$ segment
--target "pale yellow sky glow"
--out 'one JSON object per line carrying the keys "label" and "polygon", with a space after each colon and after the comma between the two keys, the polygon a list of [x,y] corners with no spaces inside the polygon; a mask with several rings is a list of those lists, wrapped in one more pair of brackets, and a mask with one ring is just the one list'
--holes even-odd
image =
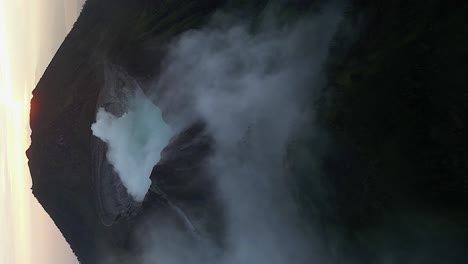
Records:
{"label": "pale yellow sky glow", "polygon": [[49,217],[31,194],[31,181],[25,151],[28,147],[30,142],[29,115],[29,103],[33,89],[58,48],[71,28],[79,13],[84,0],[0,0],[0,185],[0,263],[27,264],[31,263],[48,264],[65,264],[77,262],[69,247]]}

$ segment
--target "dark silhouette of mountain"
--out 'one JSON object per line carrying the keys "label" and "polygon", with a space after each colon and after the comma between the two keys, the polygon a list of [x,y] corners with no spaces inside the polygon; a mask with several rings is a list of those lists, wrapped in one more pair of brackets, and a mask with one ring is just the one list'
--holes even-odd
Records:
{"label": "dark silhouette of mountain", "polygon": [[[184,29],[197,27],[224,1],[200,1],[189,3],[190,1],[121,1],[88,0],[85,5],[78,20],[54,57],[34,91],[31,103],[30,123],[32,130],[32,143],[27,152],[33,185],[33,193],[60,230],[78,258],[81,263],[96,263],[103,253],[118,256],[127,254],[132,224],[122,214],[128,214],[133,202],[125,191],[119,199],[102,200],[102,192],[108,192],[125,190],[120,181],[114,189],[108,191],[100,174],[111,172],[110,181],[118,180],[105,158],[106,147],[93,136],[90,128],[95,119],[95,114],[99,104],[98,97],[104,86],[108,69],[105,65],[123,65],[127,71],[139,77],[142,83],[155,72],[160,59],[158,51],[170,37]],[[148,57],[143,45],[150,40],[153,57]],[[171,13],[175,8],[179,8],[176,13]],[[158,35],[158,41],[151,39]]]}
{"label": "dark silhouette of mountain", "polygon": [[[322,226],[324,240],[347,259],[367,263],[380,259],[378,254],[387,247],[395,248],[398,253],[395,259],[403,261],[410,254],[405,248],[423,248],[420,237],[434,244],[434,251],[421,255],[424,263],[438,263],[439,258],[448,259],[453,263],[462,263],[466,256],[468,189],[467,93],[467,84],[468,4],[464,1],[378,1],[354,0],[347,3],[346,18],[336,37],[327,68],[328,84],[318,105],[318,119],[329,135],[330,147],[318,158],[324,193],[315,193],[310,171],[293,161],[291,167],[300,171],[297,178],[298,198],[315,224]],[[30,117],[32,143],[27,152],[33,185],[32,192],[60,230],[81,263],[97,263],[105,254],[119,261],[135,255],[132,235],[136,227],[147,215],[165,211],[186,225],[174,206],[180,207],[183,211],[207,214],[214,219],[221,219],[222,215],[213,200],[209,181],[199,173],[203,159],[211,152],[211,137],[205,133],[203,121],[197,121],[174,137],[162,153],[161,162],[154,167],[151,178],[153,183],[143,204],[135,203],[128,195],[105,158],[106,146],[92,135],[91,128],[98,107],[104,106],[100,99],[109,72],[124,71],[143,87],[158,73],[168,42],[179,33],[204,25],[214,11],[223,6],[243,13],[256,14],[264,8],[266,1],[177,0],[169,1],[88,0],[78,20],[48,67],[33,93]],[[284,12],[290,15],[304,8],[314,8],[315,1],[278,1],[291,7],[294,12]],[[312,140],[300,143],[306,149],[316,148],[319,143]],[[335,242],[332,232],[342,233],[345,239]],[[216,236],[223,227],[215,224],[210,232]],[[123,110],[111,104],[106,110],[116,113]],[[175,109],[166,108],[163,114],[167,119]],[[190,149],[180,150],[191,141]],[[294,149],[289,159],[294,159]]]}

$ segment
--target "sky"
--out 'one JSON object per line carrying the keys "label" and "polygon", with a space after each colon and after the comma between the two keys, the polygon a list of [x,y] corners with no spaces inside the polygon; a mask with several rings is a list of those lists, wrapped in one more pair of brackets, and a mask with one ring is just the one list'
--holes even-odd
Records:
{"label": "sky", "polygon": [[27,264],[31,263],[46,264],[65,264],[77,262],[70,248],[50,218],[33,196],[31,190],[31,181],[25,152],[30,143],[29,112],[31,93],[62,42],[71,29],[81,10],[84,0],[0,0],[0,263]]}

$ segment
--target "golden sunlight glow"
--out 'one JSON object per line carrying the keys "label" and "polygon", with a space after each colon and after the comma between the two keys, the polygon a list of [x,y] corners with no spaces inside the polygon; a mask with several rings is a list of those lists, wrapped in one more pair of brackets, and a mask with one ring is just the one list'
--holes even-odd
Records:
{"label": "golden sunlight glow", "polygon": [[[12,206],[9,208],[2,208],[8,218],[8,215],[11,220],[10,225],[13,241],[8,241],[13,244],[13,250],[15,250],[14,258],[11,260],[17,263],[27,263],[31,261],[27,252],[30,252],[29,243],[22,244],[21,247],[17,246],[22,241],[30,241],[28,236],[29,232],[28,219],[29,205],[24,193],[28,188],[28,184],[23,176],[25,169],[24,158],[23,160],[21,150],[25,149],[26,141],[19,135],[24,134],[24,128],[21,121],[24,120],[24,112],[22,98],[18,98],[14,93],[12,80],[11,79],[10,60],[8,52],[7,31],[4,10],[2,7],[0,15],[0,60],[2,63],[0,66],[0,108],[5,115],[4,120],[7,126],[3,128],[4,138],[7,141],[4,152],[7,157],[11,157],[5,165],[8,173],[4,177],[2,181],[10,194],[7,198]],[[1,6],[5,5],[0,2]]]}
{"label": "golden sunlight glow", "polygon": [[[69,247],[51,220],[31,194],[31,180],[25,152],[30,143],[29,113],[31,93],[37,82],[37,75],[42,73],[73,24],[79,13],[84,0],[0,0],[0,185],[0,259],[0,263],[13,263],[17,264],[42,263],[52,264],[57,263],[77,263]],[[60,14],[64,21],[56,21]]]}
{"label": "golden sunlight glow", "polygon": [[[4,7],[0,11],[0,75],[0,108],[4,115],[3,137],[6,142],[7,168],[7,172],[3,177],[3,183],[6,184],[9,196],[1,200],[9,200],[11,206],[2,210],[6,216],[12,220],[10,224],[10,238],[14,241],[6,241],[12,244],[14,255],[10,259],[16,263],[31,263],[29,241],[30,227],[28,222],[30,218],[29,213],[29,200],[27,196],[28,187],[30,183],[24,175],[27,168],[27,164],[23,152],[27,147],[27,142],[25,136],[26,132],[23,120],[27,120],[28,113],[24,103],[25,98],[15,93],[11,76],[11,60],[8,53],[8,42],[7,38],[8,34],[6,26]],[[0,6],[4,6],[3,0],[0,0]]]}

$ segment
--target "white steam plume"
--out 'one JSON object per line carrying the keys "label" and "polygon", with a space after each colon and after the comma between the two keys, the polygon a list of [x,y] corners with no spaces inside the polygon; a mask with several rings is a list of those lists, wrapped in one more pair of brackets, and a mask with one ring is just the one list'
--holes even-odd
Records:
{"label": "white steam plume", "polygon": [[162,118],[161,111],[145,96],[141,90],[137,87],[133,95],[129,98],[128,107],[128,111],[120,117],[116,117],[102,108],[99,109],[96,117],[96,121],[91,128],[94,135],[99,138],[107,144],[107,159],[113,165],[114,169],[127,189],[128,193],[138,202],[143,200],[151,184],[149,177],[154,166],[159,161],[161,150],[167,145],[172,134],[170,127],[166,124]]}
{"label": "white steam plume", "polygon": [[[207,255],[209,259],[200,256],[200,248],[180,239],[170,224],[146,226],[147,240],[143,241],[144,253],[141,263],[181,264],[186,263],[261,264],[308,263],[321,262],[320,250],[312,229],[308,227],[299,214],[298,209],[287,185],[292,174],[285,163],[289,143],[302,133],[314,133],[314,131],[302,131],[313,118],[313,95],[320,87],[325,61],[330,43],[341,17],[340,9],[330,7],[319,14],[278,27],[272,16],[267,16],[260,30],[253,32],[239,20],[222,14],[215,15],[214,22],[204,29],[187,32],[172,44],[161,75],[154,87],[155,91],[167,91],[157,99],[160,105],[170,108],[171,100],[182,95],[194,102],[187,111],[182,111],[177,118],[190,123],[193,115],[197,115],[207,123],[208,132],[214,137],[214,154],[208,163],[206,173],[214,176],[226,215],[225,247],[219,251],[213,247]],[[148,232],[148,228],[153,228],[153,232]],[[171,230],[171,235],[167,235],[167,230]]]}

